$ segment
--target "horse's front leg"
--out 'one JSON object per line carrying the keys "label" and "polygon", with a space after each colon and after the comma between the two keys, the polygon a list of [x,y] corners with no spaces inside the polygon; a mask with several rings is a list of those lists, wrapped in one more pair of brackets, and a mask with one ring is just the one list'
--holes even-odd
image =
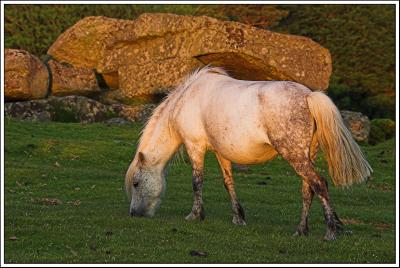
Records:
{"label": "horse's front leg", "polygon": [[204,220],[205,216],[203,205],[202,196],[202,191],[204,176],[203,170],[204,166],[204,161],[205,149],[201,149],[193,145],[192,147],[190,144],[185,144],[188,154],[192,164],[192,181],[193,195],[194,201],[192,209],[189,215],[186,216],[185,220],[193,220],[197,219]]}
{"label": "horse's front leg", "polygon": [[216,156],[220,166],[222,173],[224,181],[224,185],[226,189],[230,196],[233,214],[233,218],[232,222],[237,225],[246,225],[245,219],[245,215],[244,211],[242,207],[238,201],[237,196],[235,191],[235,187],[232,172],[232,166],[230,161],[224,158],[216,152]]}
{"label": "horse's front leg", "polygon": [[194,201],[192,209],[189,215],[187,215],[185,219],[188,220],[193,220],[197,219],[204,220],[205,216],[202,198],[203,173],[203,171],[201,170],[193,169],[192,182]]}

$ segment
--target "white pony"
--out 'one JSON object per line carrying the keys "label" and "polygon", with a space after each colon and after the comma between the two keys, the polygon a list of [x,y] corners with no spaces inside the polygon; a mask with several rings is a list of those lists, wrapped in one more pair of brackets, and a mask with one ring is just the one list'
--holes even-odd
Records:
{"label": "white pony", "polygon": [[165,189],[165,166],[181,145],[184,145],[191,161],[193,173],[192,181],[194,196],[194,202],[191,212],[185,219],[204,219],[204,211],[202,203],[203,168],[205,151],[210,150],[215,153],[222,171],[225,186],[230,196],[233,213],[233,223],[241,225],[245,224],[244,211],[237,199],[233,182],[231,163],[248,164],[262,163],[272,159],[279,154],[290,164],[302,179],[303,208],[296,235],[307,235],[308,231],[307,219],[313,196],[317,195],[322,204],[327,225],[326,240],[335,239],[337,232],[342,229],[342,224],[330,204],[326,180],[315,171],[314,162],[319,145],[325,153],[329,167],[330,176],[336,186],[349,186],[354,183],[361,182],[370,176],[372,169],[364,157],[360,149],[345,126],[338,110],[329,98],[323,92],[314,92],[299,83],[284,81],[247,81],[232,79],[222,68],[206,67],[193,73],[156,108],[143,131],[135,156],[128,169],[125,180],[125,186],[130,198],[130,215],[135,216],[152,216],[159,204]]}

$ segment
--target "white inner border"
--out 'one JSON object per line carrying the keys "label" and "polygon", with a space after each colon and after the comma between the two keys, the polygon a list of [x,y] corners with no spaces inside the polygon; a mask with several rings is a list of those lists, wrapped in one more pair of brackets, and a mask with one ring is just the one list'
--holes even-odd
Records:
{"label": "white inner border", "polygon": [[[328,267],[399,267],[399,227],[398,223],[399,209],[399,165],[398,161],[399,157],[399,133],[398,129],[399,119],[399,3],[396,1],[6,1],[1,1],[1,97],[1,190],[1,261],[0,263],[1,267],[92,267],[129,267],[133,266],[146,267],[200,267],[204,266],[221,267],[294,267],[319,267],[323,266]],[[396,215],[395,219],[396,229],[396,243],[395,247],[396,257],[396,264],[208,264],[114,264],[4,264],[4,180],[4,106],[4,4],[358,4],[391,4],[396,6],[396,76],[395,80],[396,92],[396,175],[395,183],[396,189]]]}

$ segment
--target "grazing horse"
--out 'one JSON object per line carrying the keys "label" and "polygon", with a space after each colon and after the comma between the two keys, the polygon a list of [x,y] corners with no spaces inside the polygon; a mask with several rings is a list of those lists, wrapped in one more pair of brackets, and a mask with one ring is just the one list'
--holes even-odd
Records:
{"label": "grazing horse", "polygon": [[204,157],[207,150],[214,152],[221,168],[225,187],[230,196],[233,213],[233,224],[245,225],[244,211],[239,202],[235,190],[231,163],[248,164],[263,163],[274,158],[279,154],[290,164],[302,179],[303,205],[300,222],[294,235],[307,235],[309,211],[314,194],[321,201],[327,226],[325,240],[333,240],[343,225],[330,204],[326,180],[317,173],[314,163],[319,145],[324,151],[334,185],[347,187],[354,183],[362,182],[371,175],[372,169],[364,157],[360,149],[345,126],[338,110],[331,100],[322,92],[314,92],[300,84],[288,81],[251,81],[237,80],[231,77],[221,68],[207,66],[194,72],[155,109],[143,131],[136,153],[126,174],[125,184],[130,200],[130,215],[135,216],[152,216],[157,208],[165,189],[165,171],[167,164],[180,146],[184,145],[191,161],[194,204],[186,220],[204,219],[202,200]]}

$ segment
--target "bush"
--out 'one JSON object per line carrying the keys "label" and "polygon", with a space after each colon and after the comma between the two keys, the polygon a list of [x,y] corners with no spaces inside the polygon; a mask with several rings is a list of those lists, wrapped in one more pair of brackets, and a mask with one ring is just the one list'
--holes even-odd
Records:
{"label": "bush", "polygon": [[395,119],[395,113],[396,115],[395,106],[395,96],[391,94],[389,95],[384,94],[381,94],[377,95],[368,97],[365,101],[365,106],[366,114],[371,118],[388,118]]}
{"label": "bush", "polygon": [[365,90],[361,88],[349,87],[348,85],[344,84],[331,83],[328,90],[328,94],[336,104],[340,110],[346,110],[357,111],[362,113],[366,115],[370,118],[388,118],[395,119],[395,96],[392,94],[383,93],[381,94],[371,96],[372,93]]}
{"label": "bush", "polygon": [[372,120],[371,121],[371,126],[369,139],[369,143],[373,145],[392,138],[395,134],[395,123],[393,120],[389,119],[374,119]]}
{"label": "bush", "polygon": [[357,111],[362,113],[370,117],[370,115],[365,107],[365,100],[369,93],[364,90],[359,88],[351,87],[345,84],[331,83],[328,90],[328,94],[340,110],[344,110]]}

